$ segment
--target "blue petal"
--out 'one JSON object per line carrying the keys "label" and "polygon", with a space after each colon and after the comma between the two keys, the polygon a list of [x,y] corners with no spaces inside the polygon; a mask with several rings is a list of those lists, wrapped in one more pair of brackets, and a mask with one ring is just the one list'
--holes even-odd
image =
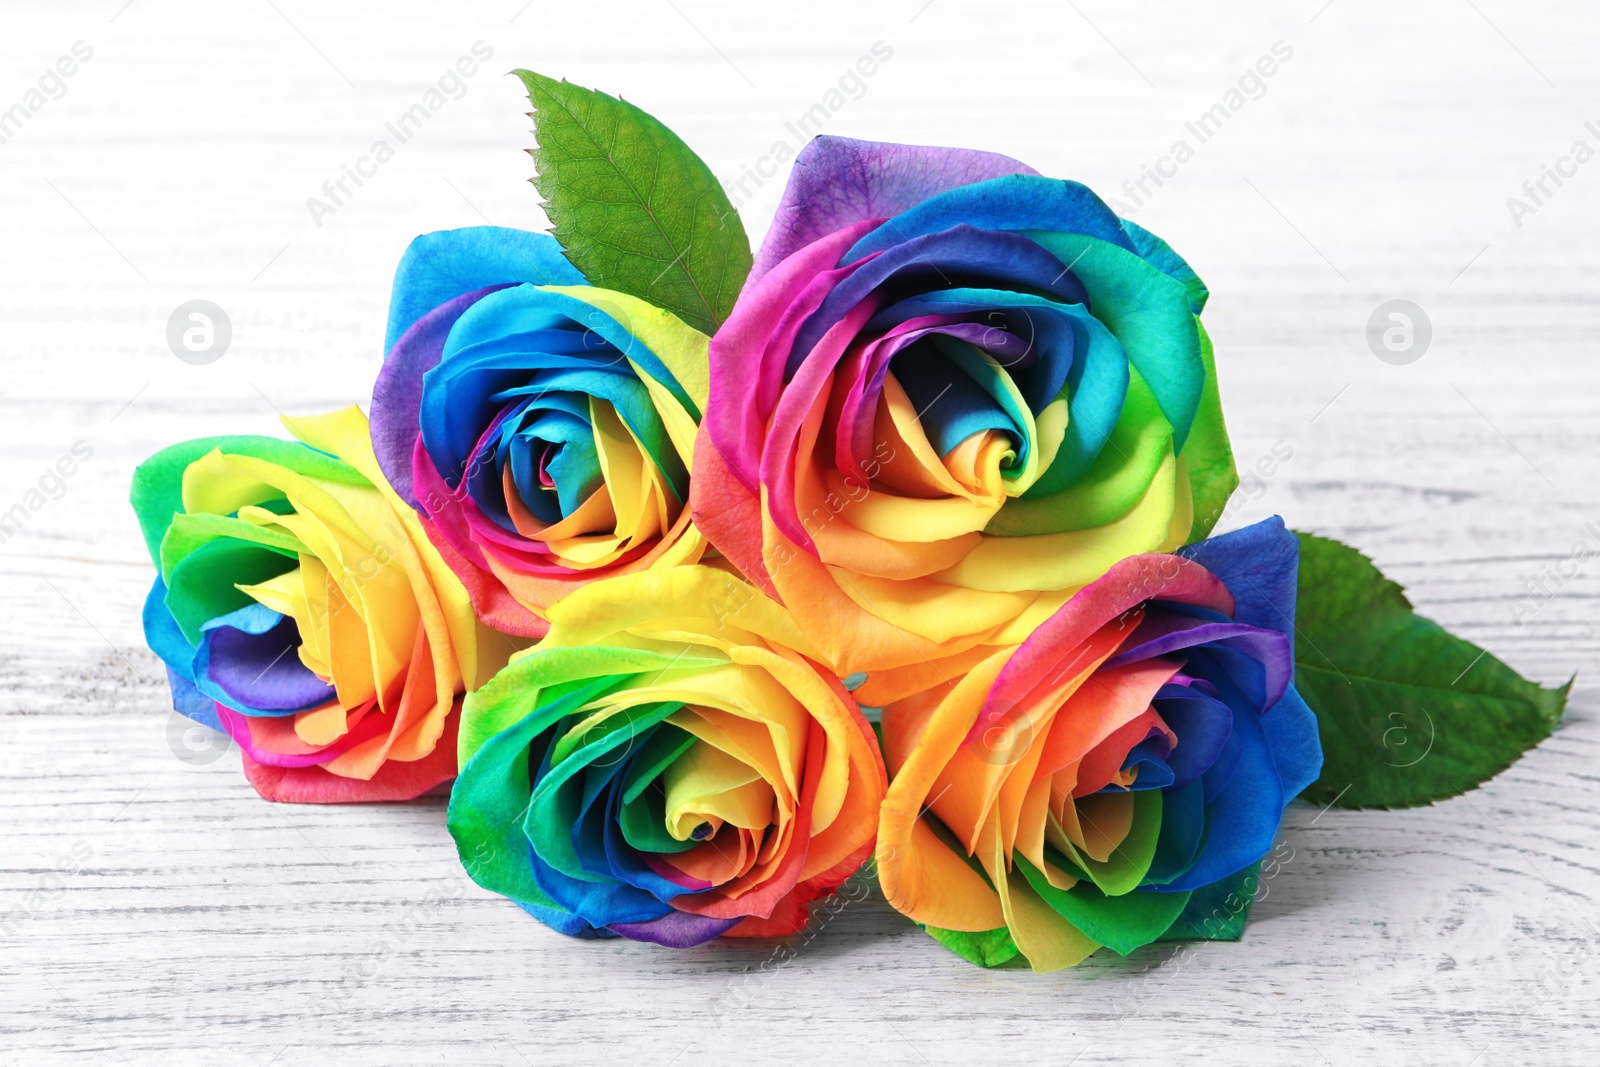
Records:
{"label": "blue petal", "polygon": [[1174,786],[1181,787],[1198,778],[1214,766],[1224,750],[1233,728],[1233,713],[1226,705],[1194,688],[1174,685],[1162,687],[1153,703],[1156,710],[1177,735],[1178,743],[1166,759],[1175,776]]}
{"label": "blue petal", "polygon": [[959,225],[941,232],[919,236],[896,244],[850,273],[824,300],[797,333],[785,372],[790,378],[825,333],[863,301],[877,293],[886,303],[918,293],[944,289],[975,288],[1024,289],[1067,303],[1087,304],[1087,295],[1081,283],[1061,261],[1037,243],[1022,236]]}
{"label": "blue petal", "polygon": [[544,924],[564,934],[582,939],[612,939],[620,936],[602,928],[595,928],[577,916],[567,912],[533,905],[520,901],[512,901],[520,908]]}
{"label": "blue petal", "polygon": [[297,652],[302,641],[296,624],[290,617],[278,616],[276,623],[261,633],[232,625],[207,625],[205,639],[208,644],[207,677],[242,705],[255,709],[294,711],[323,705],[336,698],[335,689],[306,667]]}
{"label": "blue petal", "polygon": [[1117,245],[1132,253],[1138,250],[1114,212],[1088,187],[1073,181],[1026,175],[1009,175],[959,187],[933,197],[892,218],[862,238],[840,261],[848,264],[874,252],[880,252],[918,236],[939,232],[960,224],[991,231],[1043,230],[1088,235]]}
{"label": "blue petal", "polygon": [[142,612],[142,620],[146,643],[162,660],[169,669],[192,683],[195,647],[188,642],[166,604],[167,587],[158,574],[145,601]]}
{"label": "blue petal", "polygon": [[1285,802],[1298,795],[1318,777],[1324,763],[1316,716],[1292,685],[1284,696],[1261,720],[1282,784]]}
{"label": "blue petal", "polygon": [[[1161,746],[1152,741],[1145,741],[1131,749],[1124,761],[1123,770],[1137,770],[1135,781],[1127,788],[1131,791],[1158,789],[1166,789],[1176,784],[1175,774],[1163,755],[1158,751]],[[1107,786],[1106,790],[1120,788],[1116,786]]]}
{"label": "blue petal", "polygon": [[622,787],[631,774],[638,752],[627,761],[629,774],[623,776],[623,781],[612,783],[605,813],[605,827],[604,846],[609,867],[618,878],[650,893],[663,903],[692,891],[658,874],[641,858],[637,850],[627,843],[620,826],[621,810],[626,789]]}
{"label": "blue petal", "polygon": [[1228,748],[1235,749],[1238,757],[1226,786],[1206,805],[1207,833],[1204,848],[1191,867],[1162,888],[1172,891],[1200,888],[1255,862],[1271,847],[1288,798],[1261,717],[1250,711],[1236,711]]}
{"label": "blue petal", "polygon": [[1128,219],[1122,219],[1121,224],[1141,258],[1166,274],[1183,284],[1188,295],[1191,311],[1196,315],[1201,315],[1208,298],[1208,289],[1188,263],[1163,240]]}
{"label": "blue petal", "polygon": [[201,692],[186,678],[168,666],[166,671],[172,695],[174,710],[188,718],[219,733],[226,733],[217,714],[215,702]]}
{"label": "blue petal", "polygon": [[564,257],[556,240],[548,235],[485,225],[430,233],[415,238],[405,251],[395,272],[384,351],[386,357],[405,330],[434,308],[462,294],[496,284],[523,283],[558,285],[584,285],[587,280]]}
{"label": "blue petal", "polygon": [[1299,541],[1296,534],[1286,528],[1280,516],[1273,516],[1253,525],[1182,548],[1177,554],[1203,565],[1228,588],[1236,600],[1235,620],[1258,628],[1275,630],[1289,636],[1292,656],[1297,585]]}
{"label": "blue petal", "polygon": [[1026,461],[1026,441],[1019,423],[1019,413],[1006,410],[1015,402],[994,386],[992,368],[960,351],[963,341],[932,335],[896,354],[891,365],[935,451],[943,457],[969,437],[987,430],[1006,432],[1018,454],[1018,465]]}
{"label": "blue petal", "polygon": [[664,916],[674,910],[647,892],[614,880],[596,881],[579,880],[562,873],[544,861],[530,844],[529,851],[532,877],[539,888],[563,908],[592,926],[603,927],[612,923],[644,922]]}

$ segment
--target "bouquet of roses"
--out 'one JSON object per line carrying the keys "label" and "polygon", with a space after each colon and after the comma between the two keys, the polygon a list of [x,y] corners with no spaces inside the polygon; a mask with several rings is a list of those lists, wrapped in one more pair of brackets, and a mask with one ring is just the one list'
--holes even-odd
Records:
{"label": "bouquet of roses", "polygon": [[1453,796],[1499,771],[1558,724],[1565,700],[1413,612],[1403,594],[1354,549],[1268,521],[1211,537],[1238,482],[1203,313],[1209,290],[1167,242],[1117,215],[1089,189],[997,154],[818,137],[799,153],[773,225],[753,258],[740,219],[704,163],[654,117],[608,95],[521,71],[535,110],[537,178],[554,236],[486,226],[419,236],[400,260],[372,408],[284,421],[296,440],[233,436],[174,445],[138,469],[132,496],[158,574],[143,617],[149,642],[168,668],[176,711],[234,739],[251,785],[271,801],[409,800],[453,779],[448,822],[472,878],[564,933],[688,946],[716,938],[795,934],[814,904],[870,863],[887,902],[969,961],[1050,970],[1166,938],[1237,938],[1287,803],[1397,807]]}

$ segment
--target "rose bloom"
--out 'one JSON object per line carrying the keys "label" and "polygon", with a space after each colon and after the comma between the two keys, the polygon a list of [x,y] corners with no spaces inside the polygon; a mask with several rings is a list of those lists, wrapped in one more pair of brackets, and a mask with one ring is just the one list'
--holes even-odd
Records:
{"label": "rose bloom", "polygon": [[1084,185],[1042,177],[1002,155],[820,137],[801,152],[778,214],[736,308],[711,343],[711,399],[694,460],[695,524],[751,580],[784,602],[824,653],[848,673],[915,664],[1020,641],[1071,594],[1129,554],[1173,549],[1205,535],[1237,481],[1220,407],[1209,342],[1198,318],[1207,290],[1166,243],[1114,214]]}
{"label": "rose bloom", "polygon": [[681,948],[715,938],[790,934],[804,927],[810,903],[833,893],[870,855],[886,781],[882,759],[862,712],[780,607],[745,583],[708,565],[656,569],[591,584],[550,608],[551,630],[536,648],[520,655],[466,702],[461,737],[462,774],[453,790],[448,821],[467,871],[483,887],[509,897],[543,922],[575,937],[618,936]]}
{"label": "rose bloom", "polygon": [[892,779],[882,810],[877,857],[880,882],[890,903],[962,955],[991,966],[1021,953],[1040,972],[1073,965],[1104,945],[1123,955],[1166,934],[1195,900],[1203,908],[1223,894],[1209,891],[1256,864],[1271,847],[1286,804],[1318,776],[1322,761],[1316,718],[1293,688],[1293,635],[1298,540],[1275,519],[1166,555],[1146,554],[1123,561],[1072,597],[1019,647],[994,653],[961,678],[922,692],[895,695],[882,714],[883,748]]}
{"label": "rose bloom", "polygon": [[503,632],[538,637],[547,630],[546,609],[566,594],[599,578],[699,560],[706,543],[691,525],[688,498],[693,442],[707,393],[707,337],[639,298],[587,285],[549,236],[493,226],[425,234],[410,245],[396,272],[384,365],[373,393],[372,437],[380,464],[402,498],[422,513],[429,536],[468,590],[478,615]]}
{"label": "rose bloom", "polygon": [[206,438],[168,447],[137,468],[130,495],[158,574],[144,610],[146,641],[166,665],[176,711],[229,736],[239,745],[248,781],[268,800],[311,803],[409,799],[455,777],[459,697],[468,686],[493,673],[517,646],[475,621],[466,592],[426,538],[414,513],[385,482],[372,454],[366,417],[355,407],[323,416],[283,420],[297,441],[251,436]]}

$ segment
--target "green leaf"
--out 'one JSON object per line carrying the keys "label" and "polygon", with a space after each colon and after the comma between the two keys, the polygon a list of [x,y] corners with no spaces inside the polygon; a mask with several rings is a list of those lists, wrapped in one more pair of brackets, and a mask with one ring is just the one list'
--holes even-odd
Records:
{"label": "green leaf", "polygon": [[1463,793],[1505,769],[1527,749],[1549,735],[1560,720],[1570,685],[1548,690],[1525,679],[1495,657],[1415,613],[1400,586],[1384,577],[1365,555],[1336,541],[1300,532],[1295,685],[1317,716],[1324,756],[1323,774],[1303,795],[1311,802],[1350,808],[1415,806]]}
{"label": "green leaf", "polygon": [[752,257],[742,222],[707,165],[661,122],[631,104],[608,95],[524,70],[517,70],[532,99],[537,147],[531,151],[539,173],[532,181],[542,196],[556,237],[570,260],[593,285],[630,294],[671,312],[694,328],[710,335],[726,319],[750,269]]}

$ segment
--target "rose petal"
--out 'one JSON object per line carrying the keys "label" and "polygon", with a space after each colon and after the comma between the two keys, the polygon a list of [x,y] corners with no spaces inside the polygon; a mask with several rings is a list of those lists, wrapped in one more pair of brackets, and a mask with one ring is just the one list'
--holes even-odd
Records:
{"label": "rose petal", "polygon": [[1023,163],[1000,154],[963,149],[912,146],[825,135],[814,138],[798,154],[774,220],[752,266],[746,286],[753,285],[789,255],[824,236],[863,221],[895,216],[938,194],[957,187],[1003,175],[1037,173]]}

